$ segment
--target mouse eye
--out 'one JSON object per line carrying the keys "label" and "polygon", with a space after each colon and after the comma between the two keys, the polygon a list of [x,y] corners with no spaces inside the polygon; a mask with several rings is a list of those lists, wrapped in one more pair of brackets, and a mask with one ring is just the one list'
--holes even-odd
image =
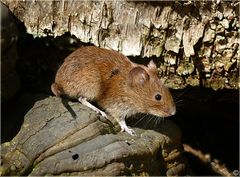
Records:
{"label": "mouse eye", "polygon": [[155,94],[155,99],[159,101],[161,100],[161,96],[162,95],[158,94],[156,96]]}

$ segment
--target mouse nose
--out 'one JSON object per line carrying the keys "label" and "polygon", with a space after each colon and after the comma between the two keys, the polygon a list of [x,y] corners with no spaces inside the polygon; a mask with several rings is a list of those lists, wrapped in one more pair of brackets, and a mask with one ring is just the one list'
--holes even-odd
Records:
{"label": "mouse nose", "polygon": [[176,106],[173,106],[170,111],[170,115],[175,115],[176,113]]}

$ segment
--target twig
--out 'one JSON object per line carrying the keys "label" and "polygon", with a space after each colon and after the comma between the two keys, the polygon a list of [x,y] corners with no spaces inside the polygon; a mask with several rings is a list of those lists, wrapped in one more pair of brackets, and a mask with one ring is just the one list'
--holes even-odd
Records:
{"label": "twig", "polygon": [[204,154],[202,151],[198,150],[197,150],[186,144],[183,144],[184,150],[185,151],[189,153],[190,153],[198,158],[206,165],[210,166],[211,169],[218,174],[222,175],[223,176],[234,176],[233,173],[230,172],[225,165],[226,164],[220,164],[220,161],[216,159],[211,160],[211,155],[207,153],[208,154]]}

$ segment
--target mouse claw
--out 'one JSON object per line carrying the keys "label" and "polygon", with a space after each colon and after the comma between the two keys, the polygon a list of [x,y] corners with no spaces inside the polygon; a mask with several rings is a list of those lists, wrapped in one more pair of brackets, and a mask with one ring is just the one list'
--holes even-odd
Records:
{"label": "mouse claw", "polygon": [[123,130],[132,136],[137,136],[134,130],[130,128],[127,129]]}
{"label": "mouse claw", "polygon": [[119,123],[119,124],[121,128],[121,132],[126,132],[132,136],[136,136],[136,134],[134,130],[130,128],[128,128],[125,122],[125,120],[121,120]]}

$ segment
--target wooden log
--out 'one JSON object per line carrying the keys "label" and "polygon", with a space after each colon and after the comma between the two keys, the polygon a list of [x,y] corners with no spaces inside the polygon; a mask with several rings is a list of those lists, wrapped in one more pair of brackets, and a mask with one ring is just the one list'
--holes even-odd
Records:
{"label": "wooden log", "polygon": [[36,102],[32,109],[26,115],[20,131],[12,140],[1,145],[1,165],[0,172],[1,176],[12,175],[28,175],[32,176],[55,175],[126,175],[182,175],[187,174],[187,164],[182,153],[181,134],[177,126],[170,121],[166,121],[154,130],[150,130],[139,128],[134,128],[138,136],[131,136],[124,132],[119,132],[120,128],[116,121],[112,118],[106,119],[98,115],[93,111],[77,102],[72,102],[56,97],[50,97],[43,100]]}

